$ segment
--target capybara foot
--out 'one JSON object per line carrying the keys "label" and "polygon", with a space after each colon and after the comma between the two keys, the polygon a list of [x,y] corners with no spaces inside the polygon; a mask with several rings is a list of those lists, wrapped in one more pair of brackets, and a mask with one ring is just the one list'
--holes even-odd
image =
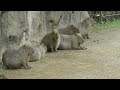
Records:
{"label": "capybara foot", "polygon": [[22,67],[25,69],[29,69],[33,67],[27,66]]}
{"label": "capybara foot", "polygon": [[87,48],[86,47],[82,47],[81,51],[82,50],[86,50]]}

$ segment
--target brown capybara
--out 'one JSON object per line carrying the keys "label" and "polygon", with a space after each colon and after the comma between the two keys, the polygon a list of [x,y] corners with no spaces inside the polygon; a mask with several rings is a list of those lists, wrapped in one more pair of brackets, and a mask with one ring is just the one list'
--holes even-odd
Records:
{"label": "brown capybara", "polygon": [[42,40],[41,43],[43,43],[47,46],[47,50],[48,52],[52,52],[55,51],[56,52],[58,48],[60,41],[60,35],[58,31],[58,29],[53,29],[52,32],[48,33]]}
{"label": "brown capybara", "polygon": [[79,45],[83,44],[84,41],[80,33],[75,33],[77,34],[70,35],[60,34],[60,44],[58,49],[61,50],[83,50],[88,49]]}
{"label": "brown capybara", "polygon": [[89,39],[89,31],[96,23],[96,21],[92,18],[86,18],[86,19],[78,24],[78,27],[80,31],[80,35],[81,34],[83,38],[85,38]]}
{"label": "brown capybara", "polygon": [[21,40],[20,46],[21,46],[25,44],[26,44],[30,46],[32,46],[32,47],[34,51],[34,52],[31,57],[29,61],[30,62],[38,61],[41,57],[41,53],[39,51],[37,47],[33,46],[32,45],[29,39],[26,34],[28,34],[25,32],[27,31],[23,32],[23,36]]}
{"label": "brown capybara", "polygon": [[45,54],[47,51],[47,46],[43,43],[42,43],[37,47],[38,49],[41,53],[41,59],[44,58]]}
{"label": "brown capybara", "polygon": [[32,47],[25,44],[25,45],[22,46],[18,49],[17,50],[13,49],[9,49],[5,51],[2,55],[3,69],[18,69],[23,68],[28,69],[32,67],[28,66],[28,63],[31,57],[34,52],[33,48]]}
{"label": "brown capybara", "polygon": [[30,62],[32,62],[37,61],[41,59],[41,53],[37,47],[32,47],[34,51],[34,52],[31,57],[29,61]]}
{"label": "brown capybara", "polygon": [[80,33],[78,28],[73,25],[70,25],[65,28],[58,29],[59,33],[62,34],[71,35],[76,33]]}

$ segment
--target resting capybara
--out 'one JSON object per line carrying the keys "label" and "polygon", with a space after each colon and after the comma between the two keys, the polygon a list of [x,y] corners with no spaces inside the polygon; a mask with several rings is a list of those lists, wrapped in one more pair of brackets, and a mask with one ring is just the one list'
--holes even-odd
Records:
{"label": "resting capybara", "polygon": [[85,38],[89,39],[89,35],[87,34],[89,34],[89,30],[96,24],[96,21],[92,18],[86,18],[85,20],[80,23],[79,24],[78,26],[80,30],[80,32],[83,38]]}
{"label": "resting capybara", "polygon": [[47,46],[43,43],[41,43],[38,47],[38,48],[41,53],[41,58],[43,58],[44,57],[46,52],[47,52]]}
{"label": "resting capybara", "polygon": [[73,25],[69,25],[71,26],[68,26],[65,28],[58,29],[59,33],[62,34],[71,35],[76,33],[80,33],[78,28]]}
{"label": "resting capybara", "polygon": [[58,29],[53,29],[52,32],[48,33],[42,40],[41,43],[43,43],[47,46],[47,50],[48,52],[52,52],[55,51],[56,52],[60,42],[60,35],[58,31]]}
{"label": "resting capybara", "polygon": [[30,62],[32,62],[37,61],[41,59],[41,53],[37,47],[32,47],[34,51],[34,52],[31,57],[29,61]]}
{"label": "resting capybara", "polygon": [[32,67],[28,66],[28,63],[31,57],[34,52],[33,48],[32,47],[25,44],[25,45],[22,46],[18,49],[17,50],[13,49],[9,49],[5,51],[2,55],[3,68],[10,69],[15,69],[23,68],[27,69]]}
{"label": "resting capybara", "polygon": [[80,33],[75,33],[77,34],[69,35],[61,34],[60,37],[60,44],[58,49],[61,50],[83,50],[88,49],[80,46],[84,41]]}

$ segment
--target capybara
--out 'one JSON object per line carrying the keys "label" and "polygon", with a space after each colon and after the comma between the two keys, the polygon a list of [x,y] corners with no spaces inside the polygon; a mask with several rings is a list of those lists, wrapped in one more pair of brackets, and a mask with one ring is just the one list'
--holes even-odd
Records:
{"label": "capybara", "polygon": [[52,52],[55,51],[56,53],[60,42],[60,35],[58,31],[58,29],[53,29],[52,32],[51,32],[47,34],[46,35],[42,40],[41,43],[43,43],[47,46],[47,50],[48,52]]}
{"label": "capybara", "polygon": [[80,33],[78,28],[73,25],[70,25],[65,28],[58,29],[59,33],[62,34],[71,35],[76,33]]}
{"label": "capybara", "polygon": [[86,19],[78,24],[78,27],[83,38],[85,38],[89,39],[89,31],[96,23],[96,21],[92,18],[86,18]]}
{"label": "capybara", "polygon": [[18,49],[9,49],[5,51],[2,55],[3,68],[6,69],[18,69],[23,68],[28,69],[32,67],[28,66],[28,63],[31,57],[34,52],[33,48],[30,46],[25,44],[25,45],[22,46]]}
{"label": "capybara", "polygon": [[83,50],[88,49],[79,45],[83,44],[84,41],[80,33],[75,33],[77,34],[70,35],[60,34],[60,44],[58,49],[61,50]]}
{"label": "capybara", "polygon": [[45,54],[47,51],[47,46],[43,43],[41,43],[38,47],[38,48],[41,53],[41,58],[44,58]]}
{"label": "capybara", "polygon": [[25,44],[30,45],[31,47],[31,43],[28,36],[25,34],[28,32],[24,31],[26,32],[23,32],[23,35],[21,40],[20,47],[24,45]]}
{"label": "capybara", "polygon": [[30,62],[32,62],[37,61],[41,59],[41,53],[37,47],[32,47],[34,51],[34,52],[31,57],[29,61]]}

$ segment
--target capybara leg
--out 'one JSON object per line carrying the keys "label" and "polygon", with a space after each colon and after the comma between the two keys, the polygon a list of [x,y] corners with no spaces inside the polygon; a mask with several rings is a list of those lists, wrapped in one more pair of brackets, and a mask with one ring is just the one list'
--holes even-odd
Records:
{"label": "capybara leg", "polygon": [[53,47],[49,48],[51,49],[51,52],[53,52]]}
{"label": "capybara leg", "polygon": [[28,65],[28,61],[26,64],[26,65],[28,68],[32,68],[32,67]]}
{"label": "capybara leg", "polygon": [[24,66],[22,67],[25,69],[30,69],[32,67]]}
{"label": "capybara leg", "polygon": [[75,47],[72,49],[77,50],[86,50],[87,48],[80,46],[79,47]]}
{"label": "capybara leg", "polygon": [[26,69],[30,69],[30,67],[28,67],[27,63],[23,63],[23,68]]}
{"label": "capybara leg", "polygon": [[5,69],[5,65],[3,63],[2,68],[3,69]]}
{"label": "capybara leg", "polygon": [[3,62],[2,69],[8,69],[4,64]]}
{"label": "capybara leg", "polygon": [[55,47],[54,46],[54,51],[57,52],[57,48]]}
{"label": "capybara leg", "polygon": [[88,48],[80,46],[81,50],[86,50]]}

